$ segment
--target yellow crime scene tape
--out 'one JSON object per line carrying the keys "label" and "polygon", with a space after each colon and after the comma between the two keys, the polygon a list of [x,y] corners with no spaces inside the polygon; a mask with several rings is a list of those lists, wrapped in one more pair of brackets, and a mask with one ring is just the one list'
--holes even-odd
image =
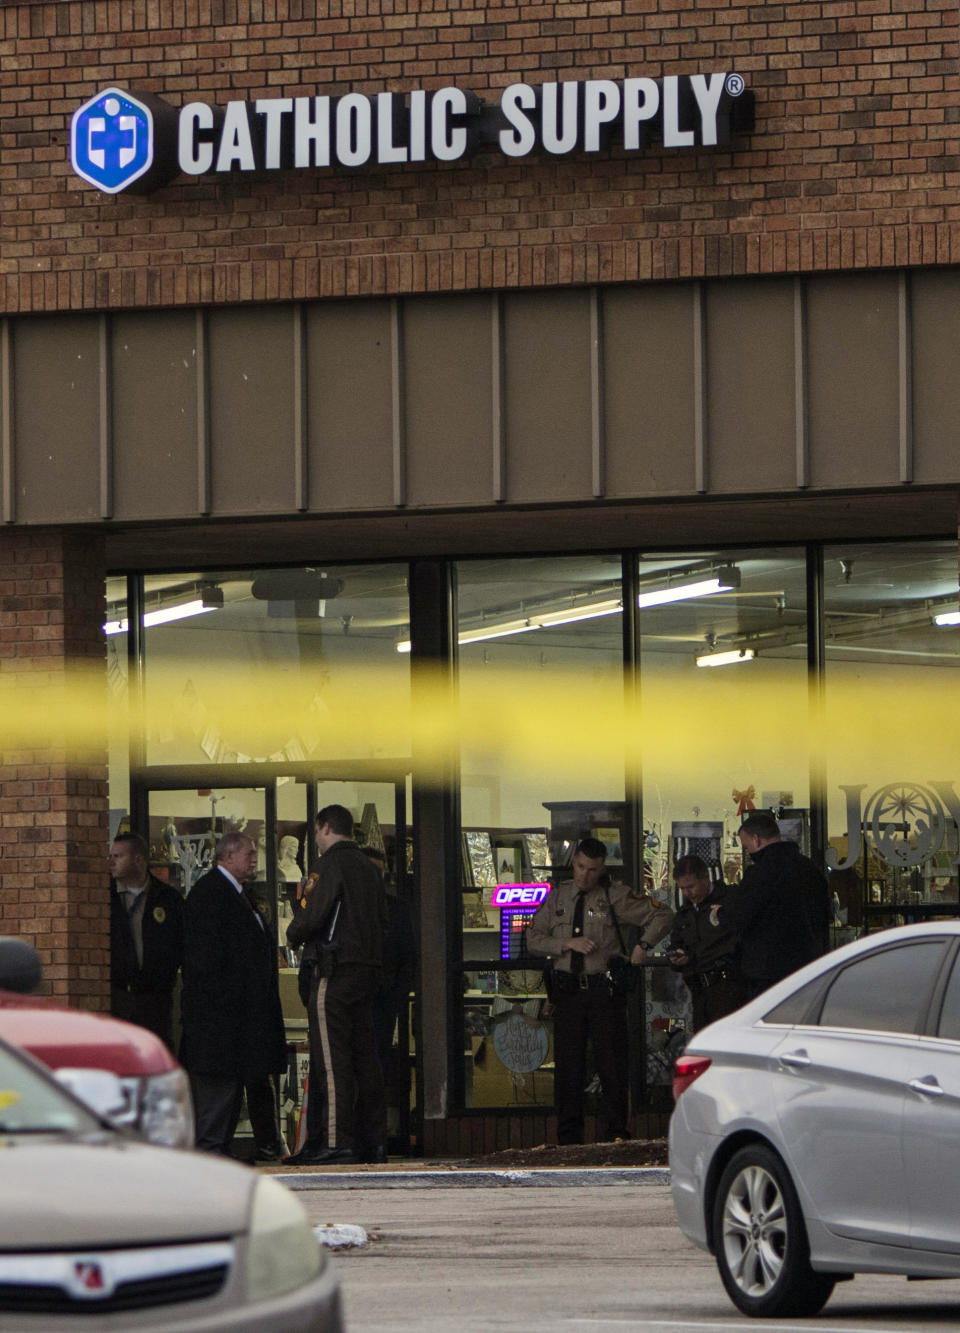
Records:
{"label": "yellow crime scene tape", "polygon": [[467,665],[456,685],[440,670],[336,664],[336,670],[214,663],[207,669],[193,659],[150,667],[141,701],[97,667],[0,674],[0,749],[3,763],[22,762],[22,753],[50,749],[76,754],[103,753],[107,736],[144,733],[148,749],[160,737],[167,752],[215,735],[222,759],[278,761],[285,756],[318,760],[409,756],[423,776],[448,772],[452,755],[459,752],[476,765],[486,756],[519,774],[575,770],[585,791],[594,775],[608,775],[621,756],[664,782],[692,770],[774,774],[786,763],[805,764],[807,756],[824,756],[835,782],[870,781],[881,772],[916,781],[960,779],[960,674],[952,669],[881,668],[826,676],[821,707],[809,691],[805,663],[754,663],[731,671],[648,672],[627,691],[620,671]]}

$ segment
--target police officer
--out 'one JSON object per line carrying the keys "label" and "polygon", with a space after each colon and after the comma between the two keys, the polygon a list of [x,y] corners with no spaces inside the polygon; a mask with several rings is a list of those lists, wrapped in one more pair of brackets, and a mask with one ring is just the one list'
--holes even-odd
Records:
{"label": "police officer", "polygon": [[740,971],[738,959],[738,938],[729,926],[713,926],[710,908],[728,901],[729,892],[724,885],[711,885],[709,866],[696,854],[679,858],[674,867],[675,883],[684,900],[677,912],[671,928],[667,957],[670,966],[680,973],[692,997],[694,1032],[740,1007],[748,997],[746,984]]}
{"label": "police officer", "polygon": [[111,895],[111,1013],[117,1017],[150,1029],[172,1048],[172,1010],[174,986],[181,966],[183,949],[183,900],[176,890],[156,877],[148,870],[148,844],[137,833],[123,832],[114,839],[108,860],[115,887]]}
{"label": "police officer", "polygon": [[554,1027],[555,1091],[559,1144],[582,1143],[584,1131],[584,1093],[587,1080],[587,1045],[591,1041],[602,1091],[602,1108],[608,1140],[628,1137],[628,1048],[626,994],[614,992],[607,974],[609,957],[622,953],[620,926],[639,926],[642,935],[633,953],[633,962],[644,962],[647,953],[669,930],[673,913],[645,893],[623,885],[608,885],[605,876],[606,845],[594,838],[585,838],[578,844],[572,860],[573,879],[555,886],[527,927],[526,942],[529,952],[554,959],[551,992]]}
{"label": "police officer", "polygon": [[373,1002],[382,978],[382,952],[386,921],[385,895],[381,874],[353,840],[353,816],[344,806],[331,804],[317,813],[315,839],[320,858],[314,886],[286,931],[290,946],[317,946],[319,959],[311,977],[310,1004],[316,1015],[315,1031],[321,1047],[313,1057],[322,1074],[326,1123],[326,1147],[296,1156],[300,1165],[386,1160],[386,1121],[383,1076],[376,1047]]}

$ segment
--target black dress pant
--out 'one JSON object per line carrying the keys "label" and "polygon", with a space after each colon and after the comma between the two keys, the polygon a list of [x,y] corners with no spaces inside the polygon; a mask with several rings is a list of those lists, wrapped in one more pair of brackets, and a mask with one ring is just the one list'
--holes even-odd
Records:
{"label": "black dress pant", "polygon": [[552,1000],[554,1028],[555,1096],[558,1121],[558,1143],[583,1143],[585,1091],[588,1078],[587,1055],[588,1041],[592,1046],[595,1068],[601,1082],[601,1110],[606,1140],[627,1136],[628,1106],[628,1039],[625,995],[610,995],[608,987],[601,984],[589,989],[556,992]]}
{"label": "black dress pant", "polygon": [[693,1019],[692,1031],[696,1033],[709,1024],[733,1012],[747,1002],[749,995],[747,982],[740,977],[730,977],[699,989],[691,988]]}
{"label": "black dress pant", "polygon": [[311,975],[311,981],[306,1004],[308,1024],[308,1040],[309,1058],[308,1077],[309,1081],[306,1114],[306,1138],[302,1146],[312,1151],[318,1151],[328,1146],[325,1092],[321,1055],[321,1038],[319,1030],[316,999],[318,979],[315,968]]}
{"label": "black dress pant", "polygon": [[172,1009],[173,999],[171,991],[130,991],[120,987],[113,987],[111,998],[111,1012],[113,1016],[146,1028],[159,1037],[172,1052],[173,1048],[172,1027]]}
{"label": "black dress pant", "polygon": [[326,1122],[325,1137],[328,1146],[353,1150],[362,1155],[384,1147],[386,1142],[386,1118],[383,1076],[377,1050],[373,1014],[373,1002],[379,979],[379,968],[357,967],[338,967],[332,977],[315,979],[311,1002],[316,1014],[316,1030],[320,1046],[316,1062],[321,1067]]}
{"label": "black dress pant", "polygon": [[278,1101],[278,1080],[270,1074],[262,1079],[245,1085],[247,1109],[256,1148],[258,1152],[275,1153],[281,1152],[284,1146],[281,1132]]}
{"label": "black dress pant", "polygon": [[235,1133],[241,1109],[244,1090],[242,1080],[238,1077],[190,1073],[190,1082],[194,1106],[196,1130],[196,1149],[226,1154]]}

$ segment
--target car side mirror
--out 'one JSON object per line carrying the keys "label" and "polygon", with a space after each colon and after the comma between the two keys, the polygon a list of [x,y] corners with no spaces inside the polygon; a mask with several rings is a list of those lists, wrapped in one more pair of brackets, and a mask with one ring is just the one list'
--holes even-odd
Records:
{"label": "car side mirror", "polygon": [[54,1071],[55,1078],[99,1116],[115,1121],[124,1115],[128,1109],[127,1098],[119,1078],[110,1071],[86,1068],[62,1068]]}

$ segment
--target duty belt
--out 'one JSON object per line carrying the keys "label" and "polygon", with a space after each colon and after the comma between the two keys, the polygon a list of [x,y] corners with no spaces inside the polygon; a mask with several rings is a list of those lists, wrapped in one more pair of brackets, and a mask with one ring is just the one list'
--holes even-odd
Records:
{"label": "duty belt", "polygon": [[693,991],[697,991],[708,988],[722,981],[739,979],[739,974],[732,968],[724,966],[719,966],[710,970],[689,974],[685,974],[683,978],[688,987]]}
{"label": "duty belt", "polygon": [[609,990],[609,979],[605,973],[598,973],[588,974],[584,972],[577,974],[564,971],[556,971],[553,977],[559,991],[566,993],[570,993],[592,989],[602,989]]}

